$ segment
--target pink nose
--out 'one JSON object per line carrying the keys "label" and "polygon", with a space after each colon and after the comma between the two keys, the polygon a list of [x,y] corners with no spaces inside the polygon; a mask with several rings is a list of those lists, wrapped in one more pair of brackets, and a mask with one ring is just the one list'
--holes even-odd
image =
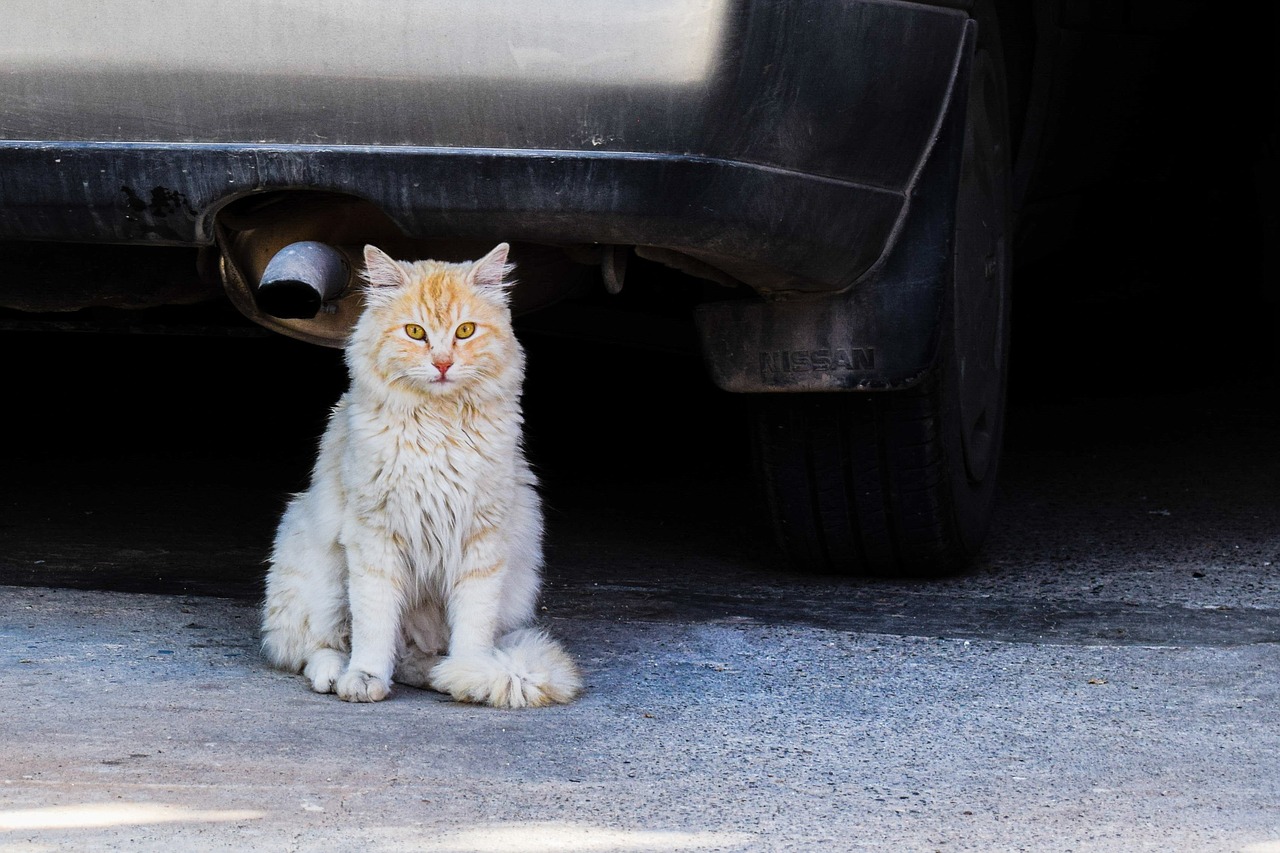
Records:
{"label": "pink nose", "polygon": [[453,363],[451,360],[437,360],[432,362],[440,373],[441,377],[445,375]]}

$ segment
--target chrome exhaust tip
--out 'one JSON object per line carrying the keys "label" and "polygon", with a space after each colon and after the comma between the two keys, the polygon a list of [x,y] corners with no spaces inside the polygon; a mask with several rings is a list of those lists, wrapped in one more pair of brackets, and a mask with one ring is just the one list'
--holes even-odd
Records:
{"label": "chrome exhaust tip", "polygon": [[338,298],[348,286],[351,268],[342,253],[327,244],[315,241],[302,241],[287,245],[278,251],[267,264],[254,295],[258,308],[267,315],[285,319],[313,319],[325,304]]}

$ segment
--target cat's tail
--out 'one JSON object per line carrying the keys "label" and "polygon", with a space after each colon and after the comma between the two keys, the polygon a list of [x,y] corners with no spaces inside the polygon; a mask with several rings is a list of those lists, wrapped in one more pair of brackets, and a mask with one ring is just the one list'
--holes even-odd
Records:
{"label": "cat's tail", "polygon": [[525,627],[501,637],[493,649],[485,653],[447,656],[436,665],[431,672],[431,686],[459,700],[505,708],[537,707],[570,702],[581,693],[583,685],[580,672],[562,646],[543,631]]}

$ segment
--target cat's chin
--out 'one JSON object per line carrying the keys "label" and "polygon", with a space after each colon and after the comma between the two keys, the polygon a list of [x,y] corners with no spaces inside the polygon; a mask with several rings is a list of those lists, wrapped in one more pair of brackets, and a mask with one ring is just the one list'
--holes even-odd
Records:
{"label": "cat's chin", "polygon": [[418,393],[419,398],[425,402],[436,401],[442,404],[454,404],[452,402],[475,396],[474,390],[468,383],[450,382],[446,384],[437,383],[425,388],[421,388]]}
{"label": "cat's chin", "polygon": [[446,397],[455,395],[465,387],[467,383],[451,378],[446,379],[418,377],[414,377],[401,380],[392,384],[399,385],[402,390],[407,389],[420,396],[439,397]]}

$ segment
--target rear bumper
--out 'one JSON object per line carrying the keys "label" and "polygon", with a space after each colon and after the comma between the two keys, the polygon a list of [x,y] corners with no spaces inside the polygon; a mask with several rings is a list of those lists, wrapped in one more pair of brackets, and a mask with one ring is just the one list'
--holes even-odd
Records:
{"label": "rear bumper", "polygon": [[[14,0],[0,48],[0,238],[203,246],[214,240],[213,221],[221,207],[248,194],[289,188],[341,192],[375,202],[411,237],[452,236],[548,243],[613,243],[670,248],[712,264],[762,291],[831,291],[848,287],[876,263],[891,242],[955,88],[967,19],[965,12],[937,5],[873,2],[621,3],[543,3],[531,23],[498,25],[466,4],[380,0],[325,4],[293,33],[278,4],[234,0],[244,16],[227,15],[226,3],[162,13],[144,32],[102,19],[132,52],[107,55],[94,52],[77,31],[101,11],[44,22],[39,4]],[[343,26],[348,40],[399,37],[379,51],[340,51]],[[53,36],[24,36],[24,25],[53,26]],[[156,4],[123,0],[155,15]]]}
{"label": "rear bumper", "polygon": [[221,206],[244,195],[268,190],[305,189],[344,193],[373,201],[410,236],[488,238],[551,244],[606,243],[652,245],[688,252],[770,288],[841,287],[873,262],[904,206],[899,193],[744,163],[678,156],[531,151],[482,151],[397,148],[344,148],[74,143],[59,145],[0,142],[0,238],[199,246],[214,241],[213,221]]}

